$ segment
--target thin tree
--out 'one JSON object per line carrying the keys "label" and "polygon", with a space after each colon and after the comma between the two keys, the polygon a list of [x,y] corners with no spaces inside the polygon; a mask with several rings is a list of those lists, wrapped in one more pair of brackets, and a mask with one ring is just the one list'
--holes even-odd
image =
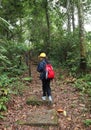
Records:
{"label": "thin tree", "polygon": [[80,48],[80,68],[82,71],[86,70],[86,50],[85,41],[84,28],[84,19],[83,6],[82,0],[78,0],[78,16],[79,30],[79,34]]}
{"label": "thin tree", "polygon": [[70,0],[67,0],[67,13],[68,19],[68,23],[67,30],[68,28],[68,33],[71,32],[71,5]]}
{"label": "thin tree", "polygon": [[71,7],[72,19],[72,23],[73,33],[75,30],[75,18],[74,14],[75,10],[75,5],[74,0],[71,0]]}
{"label": "thin tree", "polygon": [[47,34],[46,43],[47,51],[46,49],[47,53],[48,53],[50,49],[50,23],[48,10],[48,0],[45,0],[45,13],[46,17],[47,29]]}

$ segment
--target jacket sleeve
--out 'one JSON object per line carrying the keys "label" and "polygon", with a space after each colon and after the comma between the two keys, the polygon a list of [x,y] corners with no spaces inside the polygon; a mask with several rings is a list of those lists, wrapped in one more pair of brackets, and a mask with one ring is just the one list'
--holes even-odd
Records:
{"label": "jacket sleeve", "polygon": [[43,62],[41,62],[38,64],[37,71],[39,72],[43,72],[44,70],[44,66]]}

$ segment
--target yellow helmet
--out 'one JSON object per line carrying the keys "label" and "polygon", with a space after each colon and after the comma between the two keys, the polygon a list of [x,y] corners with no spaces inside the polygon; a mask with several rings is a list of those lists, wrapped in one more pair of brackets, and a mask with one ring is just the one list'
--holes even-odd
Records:
{"label": "yellow helmet", "polygon": [[47,55],[43,52],[44,53],[40,53],[39,57],[41,58],[41,57],[45,58],[46,56]]}

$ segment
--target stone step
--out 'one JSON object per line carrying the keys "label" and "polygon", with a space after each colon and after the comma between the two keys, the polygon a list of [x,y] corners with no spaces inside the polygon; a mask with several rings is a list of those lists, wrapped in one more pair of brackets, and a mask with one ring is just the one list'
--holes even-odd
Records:
{"label": "stone step", "polygon": [[46,130],[47,127],[47,130],[55,130],[53,129],[58,130],[58,124],[59,126],[58,122],[58,118],[57,113],[55,109],[47,110],[43,110],[43,109],[40,111],[38,110],[34,112],[32,112],[29,114],[28,115],[26,119],[26,121],[21,120],[19,121],[18,122],[19,125],[25,125],[35,127],[35,129],[32,130],[38,130],[37,128],[41,128],[42,129],[38,129],[41,130],[45,128],[45,130]]}
{"label": "stone step", "polygon": [[41,100],[43,99],[38,99],[38,97],[34,95],[30,96],[26,101],[26,104],[29,105],[35,106],[36,104],[36,106],[47,105],[52,105],[51,101],[50,103],[48,99],[45,101]]}
{"label": "stone step", "polygon": [[[60,130],[62,129],[56,126],[47,126],[43,127],[45,126],[37,127],[27,126],[18,127],[21,128],[17,130]],[[12,129],[6,129],[9,130],[14,130]]]}

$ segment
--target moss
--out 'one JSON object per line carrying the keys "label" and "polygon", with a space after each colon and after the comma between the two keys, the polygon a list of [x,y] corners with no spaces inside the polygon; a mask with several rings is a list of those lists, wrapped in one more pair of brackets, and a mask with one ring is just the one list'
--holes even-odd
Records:
{"label": "moss", "polygon": [[42,101],[38,100],[36,97],[32,96],[31,97],[27,99],[26,104],[29,105],[34,105],[32,106],[36,105],[39,105],[39,107],[42,103]]}
{"label": "moss", "polygon": [[39,100],[36,96],[32,96],[30,97],[26,100],[26,104],[29,105],[34,105],[32,106],[36,105],[40,106],[41,105],[46,105],[51,106],[52,104],[52,103],[46,100],[47,101]]}

